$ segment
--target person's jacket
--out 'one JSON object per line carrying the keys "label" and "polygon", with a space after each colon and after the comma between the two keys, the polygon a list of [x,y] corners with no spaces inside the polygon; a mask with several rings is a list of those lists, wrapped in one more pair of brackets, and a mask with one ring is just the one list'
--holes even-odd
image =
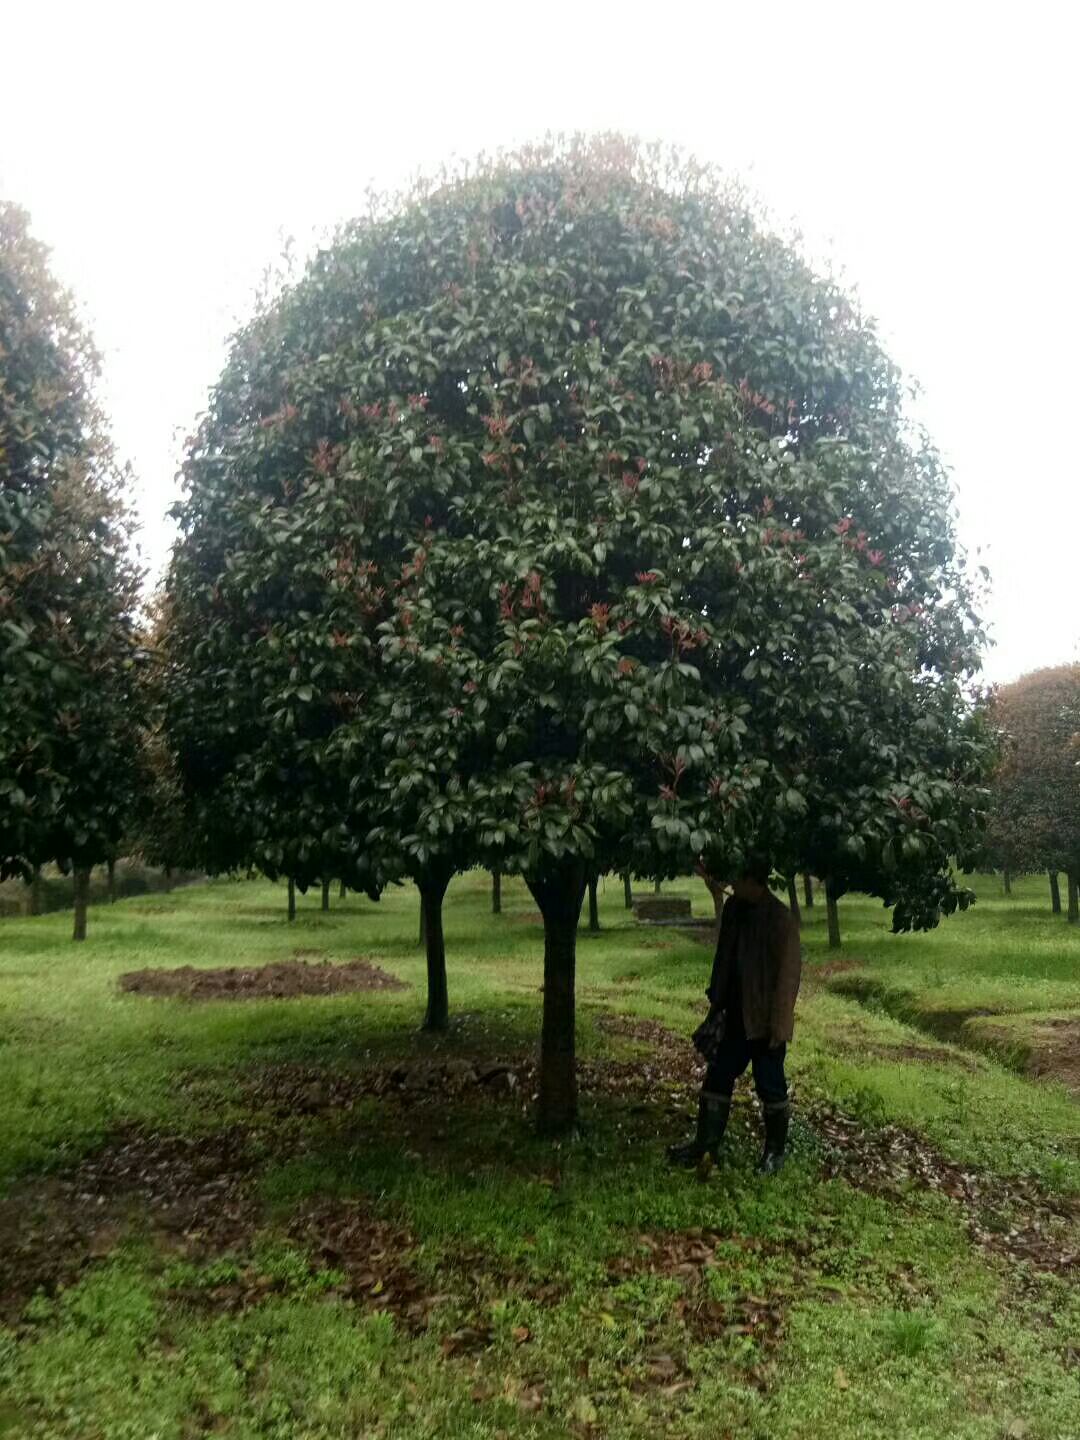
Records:
{"label": "person's jacket", "polygon": [[728,1000],[733,966],[738,965],[744,1029],[748,1040],[765,1039],[774,1047],[790,1041],[793,1035],[794,1009],[801,977],[801,950],[798,926],[787,907],[770,894],[757,905],[730,899],[723,908],[711,978],[706,992],[714,1011],[722,1011]]}

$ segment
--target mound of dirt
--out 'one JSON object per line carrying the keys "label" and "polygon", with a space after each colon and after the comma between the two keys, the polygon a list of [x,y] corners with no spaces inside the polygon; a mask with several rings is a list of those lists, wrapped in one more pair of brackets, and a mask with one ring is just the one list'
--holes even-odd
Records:
{"label": "mound of dirt", "polygon": [[1059,1081],[1076,1096],[1080,1097],[1080,1018],[1062,1018],[1034,1023],[1026,1037],[1030,1045],[1028,1068],[1032,1075]]}
{"label": "mound of dirt", "polygon": [[298,959],[248,967],[205,969],[186,966],[170,969],[149,968],[125,973],[119,977],[120,988],[131,993],[202,1001],[317,996],[356,991],[408,989],[407,984],[368,961],[360,958],[341,964],[326,961],[313,963]]}

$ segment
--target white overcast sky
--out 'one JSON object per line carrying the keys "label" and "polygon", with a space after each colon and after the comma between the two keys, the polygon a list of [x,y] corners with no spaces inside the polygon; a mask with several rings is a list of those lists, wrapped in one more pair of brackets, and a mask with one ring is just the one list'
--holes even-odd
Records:
{"label": "white overcast sky", "polygon": [[952,466],[966,544],[981,547],[994,575],[989,677],[1004,680],[1035,666],[1077,657],[1080,507],[1075,418],[1080,389],[1077,215],[1079,13],[1073,0],[1024,3],[756,3],[688,5],[536,0],[524,4],[196,3],[182,5],[0,0],[0,193],[26,206],[59,274],[77,293],[105,358],[105,396],[120,452],[135,466],[144,558],[159,569],[170,543],[168,508],[182,442],[222,362],[227,334],[247,312],[261,273],[291,234],[301,246],[361,208],[366,185],[394,186],[444,160],[562,130],[615,128],[677,142],[747,178],[777,216],[800,225],[812,253],[831,256],[877,318],[894,356],[925,388],[920,411]]}

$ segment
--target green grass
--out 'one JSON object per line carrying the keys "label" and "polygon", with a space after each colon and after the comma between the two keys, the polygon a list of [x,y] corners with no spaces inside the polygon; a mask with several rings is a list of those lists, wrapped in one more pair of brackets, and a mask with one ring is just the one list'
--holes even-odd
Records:
{"label": "green grass", "polygon": [[[1048,881],[1042,875],[1015,879],[1011,898],[1004,897],[998,877],[976,877],[973,886],[979,896],[975,907],[962,918],[910,943],[910,938],[889,933],[887,913],[877,903],[860,896],[846,897],[841,906],[845,956],[859,960],[858,968],[829,976],[830,988],[938,1036],[991,1052],[1019,1069],[1032,1059],[1031,1042],[1048,1020],[1080,1020],[1080,928],[1050,913]],[[810,916],[820,923],[820,906]]]}
{"label": "green grass", "polygon": [[[1002,1010],[1010,1019],[1080,1009],[1080,937],[1042,911],[1039,885],[1019,881],[1011,904],[990,896],[931,936],[889,936],[884,911],[856,896],[841,902],[849,971],[822,974],[824,906],[805,916],[809,966],[791,1058],[797,1100],[792,1163],[772,1182],[755,1176],[757,1118],[739,1106],[726,1163],[704,1183],[663,1165],[663,1141],[684,1129],[690,1096],[663,1073],[641,1092],[604,1084],[582,1095],[583,1137],[556,1147],[535,1138],[526,1122],[527,1094],[496,1102],[465,1091],[411,1106],[367,1094],[352,1107],[276,1108],[250,1082],[281,1065],[337,1081],[401,1063],[491,1055],[521,1066],[539,1031],[542,932],[521,882],[504,881],[503,916],[491,917],[485,876],[455,880],[445,916],[454,1030],[438,1041],[417,1034],[425,982],[414,891],[392,891],[377,905],[352,895],[323,917],[312,894],[289,927],[282,886],[223,882],[94,909],[88,943],[72,946],[65,915],[0,923],[0,1187],[44,1187],[127,1125],[195,1138],[238,1126],[253,1139],[261,1210],[247,1235],[216,1253],[185,1252],[141,1213],[57,1293],[39,1293],[0,1334],[0,1436],[183,1440],[189,1437],[357,1437],[738,1436],[993,1440],[1019,1433],[1038,1440],[1080,1436],[1076,1365],[1080,1320],[1076,1286],[974,1248],[959,1205],[917,1186],[886,1196],[825,1175],[822,1142],[797,1099],[823,1098],[870,1128],[893,1123],[927,1136],[946,1158],[1062,1195],[1080,1195],[1080,1107],[1062,1088],[1024,1078],[992,1055],[930,1036],[926,1011]],[[603,1014],[647,1016],[685,1035],[699,1019],[710,951],[676,930],[635,928],[622,907],[621,884],[609,881],[602,898],[603,932],[579,942],[579,1051],[590,1064],[652,1062],[649,1047],[598,1026]],[[374,960],[413,988],[299,1000],[192,1004],[122,994],[117,975],[143,966],[253,965],[290,956],[296,948]],[[438,1296],[427,1325],[412,1326],[344,1294],[339,1270],[289,1230],[306,1208],[358,1204],[380,1223],[411,1233],[407,1264],[423,1294]],[[704,916],[712,906],[701,884],[676,885]],[[712,1251],[706,1263],[679,1261],[704,1231]],[[243,1293],[230,1309],[210,1301],[230,1287]]]}

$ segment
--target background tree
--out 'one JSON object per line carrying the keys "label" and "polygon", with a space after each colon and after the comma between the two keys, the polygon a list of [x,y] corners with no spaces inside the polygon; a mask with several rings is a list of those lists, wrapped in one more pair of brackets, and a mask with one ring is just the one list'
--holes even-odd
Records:
{"label": "background tree", "polygon": [[364,521],[331,479],[325,450],[304,445],[298,408],[286,403],[258,363],[274,345],[272,317],[263,315],[240,337],[187,458],[188,500],[177,509],[183,533],[174,553],[162,603],[167,622],[162,637],[164,725],[201,862],[211,872],[256,867],[271,878],[288,878],[292,917],[294,890],[335,878],[377,897],[383,879],[347,826],[349,777],[341,775],[329,745],[336,728],[367,688],[374,622],[382,602],[374,571],[353,559]]}
{"label": "background tree", "polygon": [[912,658],[909,684],[897,684],[895,675],[868,662],[851,692],[838,700],[834,724],[810,732],[813,758],[805,759],[807,811],[801,822],[776,841],[780,851],[792,845],[798,862],[824,878],[830,948],[841,944],[838,902],[849,889],[878,896],[893,909],[894,931],[930,928],[944,915],[973,903],[973,892],[953,881],[950,867],[956,859],[969,871],[981,855],[987,803],[986,779],[994,750],[994,734],[984,704],[952,675]]}
{"label": "background tree", "polygon": [[25,212],[0,202],[0,873],[30,876],[47,860],[75,870],[75,939],[85,938],[89,869],[115,856],[134,804],[137,773],[132,763],[139,723],[134,664],[138,575],[129,556],[130,524],[121,502],[123,477],[115,463],[93,392],[99,361],[68,296],[49,273],[45,248],[31,237]]}
{"label": "background tree", "polygon": [[1065,871],[1068,883],[1068,917],[1071,923],[1080,922],[1080,690],[1080,665],[1070,664],[1035,671],[996,691],[993,717],[1005,735],[1004,753],[993,783],[989,830],[991,853],[999,865],[1020,873]]}
{"label": "background tree", "polygon": [[204,857],[176,764],[164,731],[166,669],[162,661],[168,625],[160,598],[152,605],[138,671],[143,727],[135,763],[139,766],[138,799],[128,837],[130,852],[169,875],[174,869],[198,870]]}

